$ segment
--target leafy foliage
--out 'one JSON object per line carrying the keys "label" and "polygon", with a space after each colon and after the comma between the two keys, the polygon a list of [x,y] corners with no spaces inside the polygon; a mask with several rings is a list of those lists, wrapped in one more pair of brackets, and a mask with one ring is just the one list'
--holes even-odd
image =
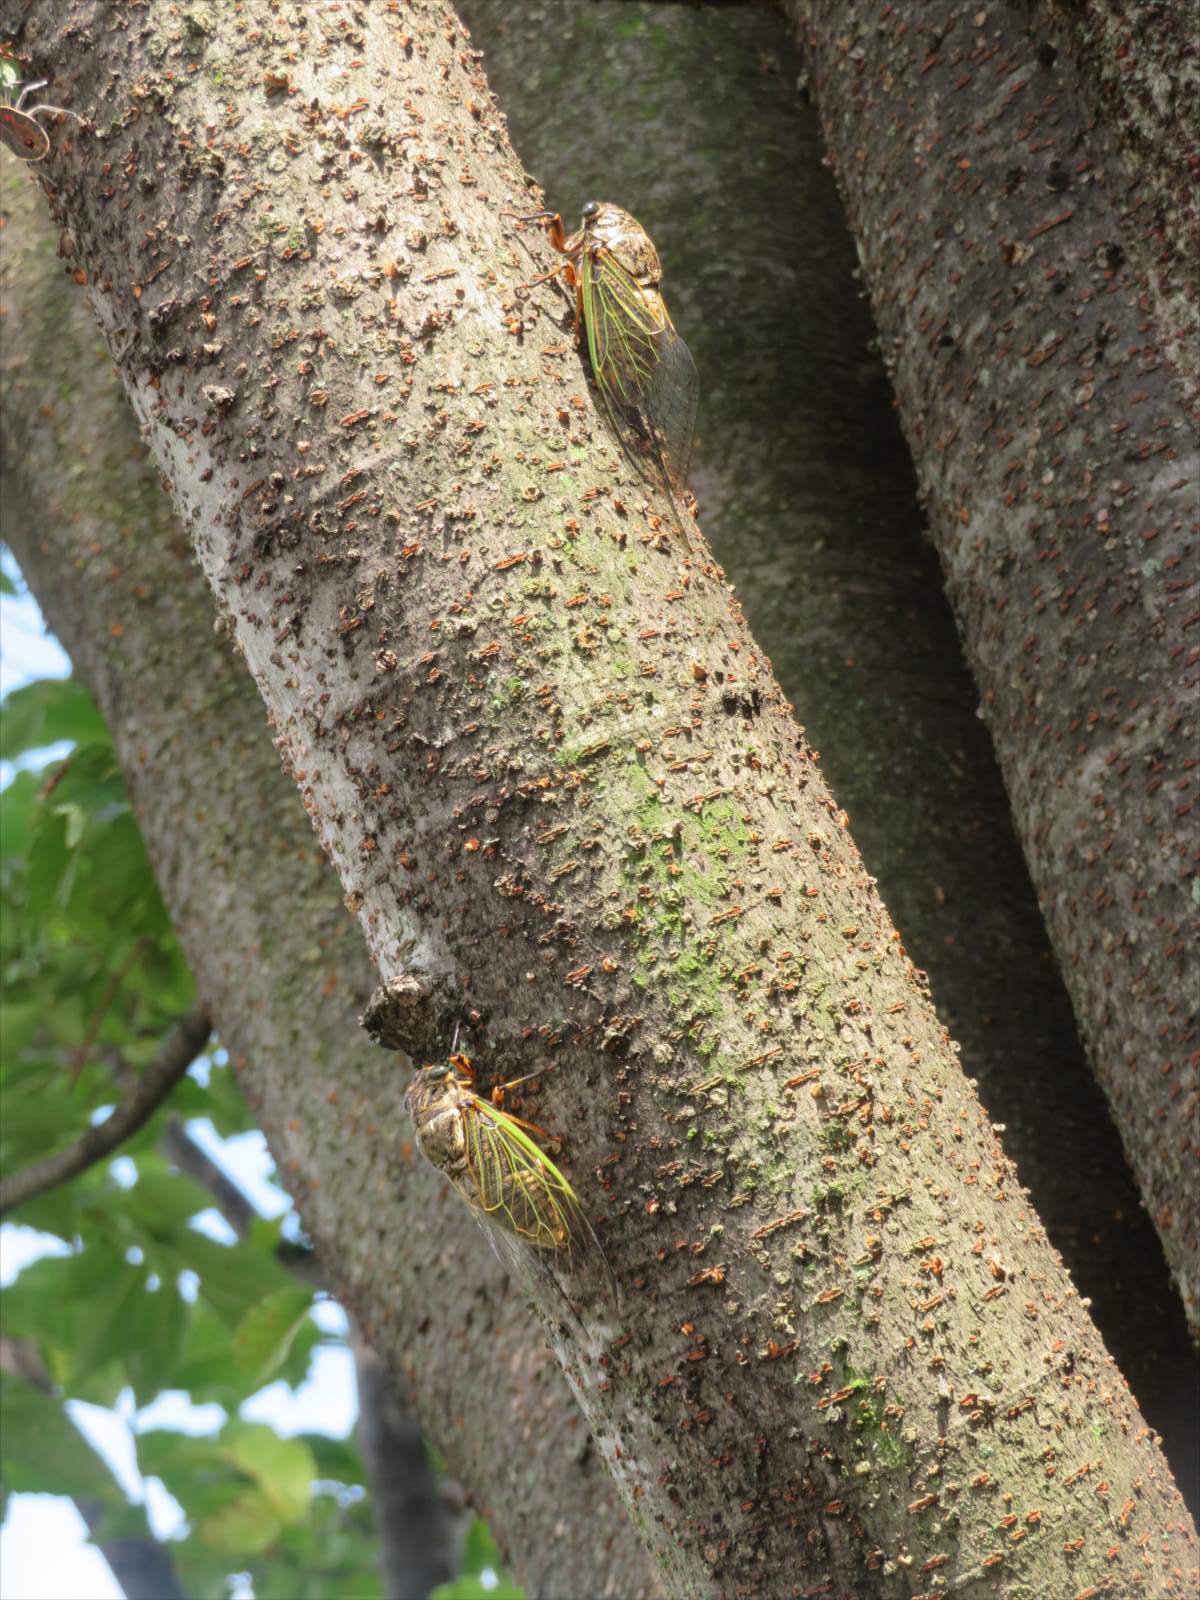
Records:
{"label": "leafy foliage", "polygon": [[[0,1474],[5,1490],[73,1494],[104,1507],[102,1534],[149,1537],[145,1518],[75,1426],[67,1404],[75,1399],[110,1406],[126,1391],[140,1409],[168,1390],[223,1407],[227,1419],[215,1436],[198,1438],[164,1428],[142,1430],[136,1438],[141,1473],[159,1478],[186,1516],[186,1535],[172,1545],[173,1561],[189,1591],[219,1596],[239,1574],[258,1597],[376,1596],[375,1543],[359,1454],[353,1443],[319,1436],[288,1438],[238,1415],[245,1401],[268,1381],[302,1382],[321,1336],[311,1317],[312,1293],[290,1276],[275,1255],[279,1229],[268,1224],[231,1243],[211,1237],[211,1196],[159,1150],[168,1117],[207,1119],[221,1137],[252,1127],[231,1070],[219,1054],[184,1080],[166,1106],[110,1160],[19,1207],[13,1218],[57,1240],[59,1250],[27,1265],[0,1300],[0,1331],[36,1354],[25,1377],[3,1376]],[[0,1061],[0,1172],[8,1174],[73,1142],[120,1098],[194,1000],[193,982],[157,890],[104,722],[78,682],[44,680],[17,690],[4,701],[1,755],[22,766],[0,794]],[[60,759],[35,754],[66,741],[72,749]]]}

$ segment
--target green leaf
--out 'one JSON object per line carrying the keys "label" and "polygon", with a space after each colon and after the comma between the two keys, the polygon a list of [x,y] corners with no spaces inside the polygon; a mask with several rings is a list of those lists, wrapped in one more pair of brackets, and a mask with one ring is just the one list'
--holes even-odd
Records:
{"label": "green leaf", "polygon": [[139,1406],[149,1404],[163,1388],[177,1388],[176,1370],[184,1348],[192,1309],[172,1284],[161,1283],[155,1290],[146,1290],[137,1309],[137,1325],[124,1352],[125,1366]]}
{"label": "green leaf", "polygon": [[269,1548],[279,1536],[282,1524],[275,1513],[267,1496],[254,1484],[247,1484],[233,1499],[201,1520],[196,1527],[197,1538],[216,1549],[237,1556],[257,1554]]}
{"label": "green leaf", "polygon": [[[508,1576],[487,1524],[482,1518],[476,1518],[465,1541],[461,1575],[453,1582],[438,1586],[431,1592],[430,1600],[525,1600],[525,1592]],[[497,1581],[491,1588],[485,1587],[480,1578],[485,1571],[492,1571]]]}
{"label": "green leaf", "polygon": [[68,850],[75,850],[83,836],[86,824],[86,817],[81,807],[73,803],[68,803],[53,808],[53,814],[63,818],[65,826],[65,841]]}
{"label": "green leaf", "polygon": [[[81,1190],[81,1184],[73,1183],[55,1187],[23,1204],[16,1213],[16,1220],[38,1231],[71,1241],[77,1234],[78,1200]],[[4,1118],[0,1112],[0,1122]]]}
{"label": "green leaf", "polygon": [[[0,1298],[0,1330],[14,1337],[38,1337],[55,1326],[54,1317],[60,1310],[68,1314],[73,1306],[81,1255],[46,1255],[34,1261],[24,1268]],[[116,1270],[122,1262],[118,1253],[107,1255],[108,1271]],[[64,1316],[59,1330],[68,1325]]]}
{"label": "green leaf", "polygon": [[12,760],[30,750],[43,748],[65,740],[79,745],[111,742],[107,728],[88,691],[74,678],[37,680],[12,691],[0,705],[0,759]]}
{"label": "green leaf", "polygon": [[136,1440],[139,1471],[145,1476],[155,1476],[162,1480],[189,1513],[196,1509],[194,1499],[185,1486],[186,1479],[219,1472],[225,1463],[225,1451],[216,1437],[186,1435],[168,1428],[146,1428],[138,1433]]}
{"label": "green leaf", "polygon": [[121,1265],[108,1282],[97,1289],[88,1299],[86,1306],[78,1306],[80,1337],[71,1371],[71,1382],[122,1357],[129,1346],[137,1343],[144,1306],[147,1267],[122,1261]]}
{"label": "green leaf", "polygon": [[[7,573],[0,569],[0,594],[16,597],[20,594],[17,587]],[[5,67],[9,64],[5,62]]]}
{"label": "green leaf", "polygon": [[4,1426],[0,1433],[0,1473],[9,1492],[52,1493],[99,1499],[112,1504],[124,1503],[124,1495],[105,1464],[65,1413],[59,1401],[17,1379],[5,1378],[0,1384]]}
{"label": "green leaf", "polygon": [[138,1158],[138,1181],[125,1193],[127,1213],[139,1230],[156,1239],[166,1238],[178,1233],[193,1216],[212,1207],[212,1198],[201,1186],[186,1174],[171,1171],[159,1157],[149,1152]]}
{"label": "green leaf", "polygon": [[40,778],[27,770],[17,773],[0,794],[0,858],[6,859],[24,856],[28,851],[33,836],[34,820],[37,809]]}
{"label": "green leaf", "polygon": [[315,1472],[315,1463],[311,1452],[303,1440],[297,1437],[283,1438],[267,1425],[237,1421],[230,1423],[222,1434],[233,1462],[244,1472],[255,1479],[279,1520],[285,1523],[300,1521],[308,1509]]}
{"label": "green leaf", "polygon": [[304,1382],[310,1370],[312,1354],[316,1347],[328,1342],[313,1320],[309,1319],[302,1320],[283,1362],[276,1376],[278,1380],[286,1383],[294,1389]]}
{"label": "green leaf", "polygon": [[430,1600],[525,1600],[525,1591],[497,1572],[497,1582],[490,1587],[486,1586],[479,1577],[463,1574],[451,1582],[437,1586],[430,1594]]}
{"label": "green leaf", "polygon": [[251,1390],[256,1390],[271,1380],[280,1369],[298,1332],[308,1316],[312,1303],[312,1292],[301,1288],[288,1286],[266,1296],[248,1311],[239,1324],[234,1335],[235,1358]]}
{"label": "green leaf", "polygon": [[349,1485],[365,1485],[365,1472],[361,1454],[353,1436],[343,1439],[320,1433],[306,1432],[298,1435],[310,1449],[315,1463],[315,1475],[318,1480]]}
{"label": "green leaf", "polygon": [[194,1403],[201,1404],[210,1400],[234,1408],[246,1395],[245,1381],[236,1363],[230,1329],[203,1301],[193,1305],[183,1352],[174,1375],[175,1385],[190,1392]]}
{"label": "green leaf", "polygon": [[200,1275],[200,1295],[232,1330],[237,1328],[249,1308],[265,1296],[286,1285],[289,1281],[282,1268],[247,1245],[222,1246],[193,1229],[188,1229],[173,1247],[179,1267],[189,1267]]}

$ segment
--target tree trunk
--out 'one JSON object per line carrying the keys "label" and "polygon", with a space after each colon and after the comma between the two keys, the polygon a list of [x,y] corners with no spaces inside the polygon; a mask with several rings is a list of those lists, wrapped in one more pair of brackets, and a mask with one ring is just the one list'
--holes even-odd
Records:
{"label": "tree trunk", "polygon": [[[914,1595],[1000,1575],[998,1591],[1061,1593],[1093,1579],[1182,1594],[1195,1542],[1160,1455],[1012,1175],[784,701],[714,565],[673,539],[667,502],[638,483],[606,437],[548,287],[519,311],[507,290],[523,263],[497,213],[530,203],[487,89],[449,11],[432,0],[413,0],[402,17],[363,12],[321,34],[258,3],[188,22],[154,3],[138,13],[136,36],[105,8],[76,8],[67,38],[49,5],[31,7],[22,42],[61,60],[72,105],[91,108],[104,88],[106,188],[90,181],[82,141],[50,169],[103,325],[120,340],[122,375],[276,724],[280,743],[381,970],[421,996],[393,1035],[427,1059],[447,1049],[457,1020],[486,1082],[540,1071],[539,1122],[572,1135],[562,1158],[609,1245],[620,1301],[580,1268],[539,1305],[605,1457],[673,1591]],[[151,212],[157,187],[170,186],[170,221]],[[123,124],[132,85],[141,115]]]}
{"label": "tree trunk", "polygon": [[1132,10],[1117,0],[1089,0],[1085,7],[1072,0],[1044,0],[1052,48],[1064,48],[1072,61],[1072,71],[1092,118],[1108,127],[1132,185],[1125,201],[1131,223],[1127,240],[1153,293],[1155,317],[1164,334],[1171,362],[1183,372],[1194,397],[1200,373],[1200,206],[1200,47],[1195,6],[1186,0],[1161,0]]}
{"label": "tree trunk", "polygon": [[[0,429],[5,534],[42,608],[109,722],[158,880],[203,996],[327,1271],[329,1287],[355,1310],[430,1439],[482,1508],[530,1592],[555,1593],[561,1583],[563,1542],[588,1592],[629,1596],[654,1592],[651,1570],[602,1469],[588,1451],[575,1405],[529,1317],[468,1216],[445,1197],[439,1180],[411,1157],[399,1065],[368,1042],[354,1022],[375,981],[359,936],[269,738],[261,698],[214,623],[212,596],[138,442],[136,426],[85,301],[55,261],[56,237],[29,171],[0,151],[6,229],[0,270],[5,310]],[[511,1472],[513,1437],[520,1438],[526,1471]],[[438,1318],[430,1315],[430,1283],[437,1283]]]}
{"label": "tree trunk", "polygon": [[458,1573],[463,1521],[437,1487],[430,1466],[426,1446],[410,1410],[403,1405],[390,1374],[370,1348],[352,1339],[360,1408],[358,1436],[364,1459],[376,1466],[371,1478],[372,1501],[380,1543],[384,1595],[390,1600],[423,1600],[435,1587],[452,1581]]}
{"label": "tree trunk", "polygon": [[833,162],[845,197],[949,589],[1035,885],[1087,1044],[1195,1330],[1200,1326],[1194,1167],[1197,1148],[1195,823],[1196,653],[1186,634],[1195,610],[1195,426],[1180,400],[1183,381],[1162,357],[1181,331],[1156,320],[1156,297],[1138,274],[1140,217],[1105,127],[1086,116],[1072,66],[1020,6],[937,3],[875,16],[846,3],[794,1]]}
{"label": "tree trunk", "polygon": [[763,9],[673,6],[627,0],[521,0],[467,0],[461,6],[520,157],[556,205],[577,208],[590,196],[618,201],[644,220],[661,250],[671,311],[702,375],[693,477],[713,551],[735,582],[750,625],[799,713],[912,960],[927,971],[939,1012],[962,1051],[1031,1200],[1164,1448],[1193,1512],[1200,1504],[1200,1381],[1186,1320],[1077,1031],[1013,828],[1008,803],[917,498],[915,478],[858,280],[855,251],[823,153],[815,111],[796,97],[803,69],[782,16]]}

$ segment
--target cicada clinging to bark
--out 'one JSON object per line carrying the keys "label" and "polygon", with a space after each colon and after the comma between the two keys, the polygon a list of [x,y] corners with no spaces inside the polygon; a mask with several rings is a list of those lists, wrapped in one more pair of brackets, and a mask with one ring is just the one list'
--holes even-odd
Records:
{"label": "cicada clinging to bark", "polygon": [[599,1241],[568,1179],[533,1137],[543,1131],[474,1092],[474,1072],[466,1055],[453,1054],[446,1065],[427,1066],[417,1071],[404,1097],[413,1122],[417,1146],[429,1162],[447,1176],[481,1222],[502,1259],[512,1266],[524,1245],[543,1261],[593,1255],[608,1269]]}
{"label": "cicada clinging to bark", "polygon": [[698,374],[686,345],[675,330],[661,292],[662,269],[654,243],[636,219],[615,204],[590,201],[583,207],[581,228],[567,238],[559,213],[541,212],[520,220],[543,222],[551,245],[568,260],[560,270],[575,291],[577,332],[583,330],[593,377],[609,418],[627,456],[642,477],[661,482],[668,493],[682,534],[687,538],[674,496],[684,494],[693,438],[698,392]]}

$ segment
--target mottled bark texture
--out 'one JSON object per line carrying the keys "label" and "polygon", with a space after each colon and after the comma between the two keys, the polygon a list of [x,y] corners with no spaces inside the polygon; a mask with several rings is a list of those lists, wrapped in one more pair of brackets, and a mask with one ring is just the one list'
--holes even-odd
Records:
{"label": "mottled bark texture", "polygon": [[1087,1063],[1011,822],[1008,803],[944,591],[835,186],[824,162],[816,113],[796,93],[804,71],[782,15],[765,9],[671,6],[636,0],[521,0],[466,0],[461,6],[520,158],[571,220],[589,196],[626,205],[649,226],[663,258],[668,304],[702,376],[693,478],[711,548],[737,586],[749,623],[803,722],[911,958],[929,973],[932,993],[1038,1213],[1166,1452],[1193,1511],[1200,1502],[1200,1380],[1185,1317],[1096,1079]]}
{"label": "mottled bark texture", "polygon": [[849,4],[797,2],[816,97],[859,250],[943,568],[1045,918],[1098,1076],[1108,1094],[1133,1167],[1195,1329],[1200,1311],[1195,1166],[1197,1146],[1196,642],[1196,429],[1162,349],[1168,343],[1129,241],[1141,222],[1106,127],[1089,119],[1069,63],[1020,5],[896,7],[879,18]]}
{"label": "mottled bark texture", "polygon": [[[602,1468],[589,1452],[582,1420],[520,1296],[508,1285],[473,1221],[412,1154],[400,1063],[369,1044],[354,1021],[376,980],[334,874],[322,858],[294,785],[281,773],[260,697],[215,621],[211,594],[138,441],[137,428],[82,292],[69,278],[78,261],[55,261],[57,236],[32,172],[0,151],[0,194],[5,222],[0,270],[0,487],[4,531],[39,602],[110,724],[157,877],[199,986],[326,1270],[328,1287],[353,1309],[434,1446],[481,1508],[531,1594],[561,1594],[565,1563],[590,1592],[627,1596],[653,1592],[650,1568]],[[527,1470],[510,1470],[514,1436]],[[398,1487],[393,1481],[376,1492],[385,1504]]]}
{"label": "mottled bark texture", "polygon": [[[519,301],[509,285],[547,252],[499,215],[531,201],[486,84],[451,12],[435,0],[334,15],[255,3],[201,18],[152,3],[130,18],[79,5],[68,38],[49,2],[31,7],[21,42],[61,61],[72,103],[107,118],[88,155],[81,140],[54,161],[57,197],[133,400],[383,976],[406,975],[419,999],[394,1035],[423,1056],[447,1048],[457,1019],[484,1080],[540,1072],[525,1101],[540,1122],[567,1135],[561,1157],[609,1246],[620,1299],[579,1262],[540,1282],[540,1309],[602,1452],[673,1592],[901,1596],[986,1585],[994,1592],[1187,1592],[1195,1535],[1151,1436],[1020,1191],[804,741],[715,564],[681,548],[664,501],[632,477],[593,406],[552,285]],[[428,1248],[410,1231],[398,1253]]]}
{"label": "mottled bark texture", "polygon": [[1075,75],[1093,117],[1109,127],[1128,176],[1127,213],[1131,221],[1127,239],[1155,296],[1155,314],[1173,361],[1185,374],[1194,395],[1200,371],[1200,30],[1194,0],[1157,0],[1132,7],[1120,0],[1043,0],[1050,49],[1064,49],[1075,65]]}

